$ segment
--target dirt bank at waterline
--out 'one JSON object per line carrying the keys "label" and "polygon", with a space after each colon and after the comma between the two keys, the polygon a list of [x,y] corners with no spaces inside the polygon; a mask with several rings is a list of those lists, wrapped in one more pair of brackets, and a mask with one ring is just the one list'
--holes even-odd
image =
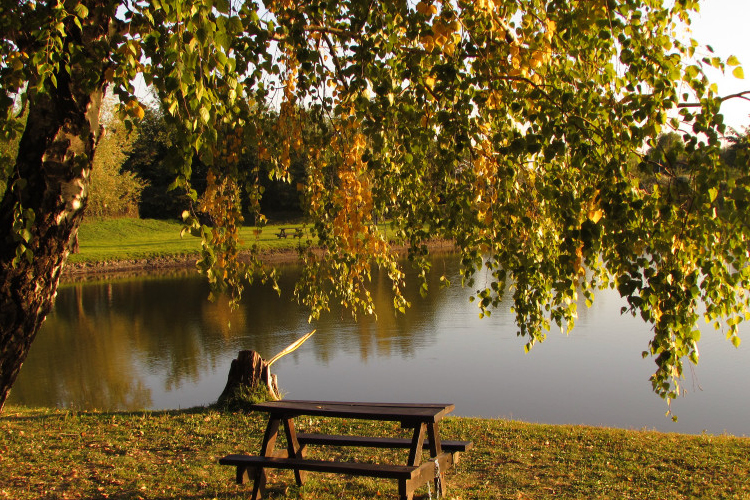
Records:
{"label": "dirt bank at waterline", "polygon": [[[90,262],[68,262],[65,266],[62,280],[65,282],[94,280],[148,273],[158,274],[167,272],[171,273],[182,271],[186,273],[195,272],[196,263],[199,257],[197,254],[184,255],[158,256],[141,259],[124,259]],[[297,249],[290,248],[261,252],[259,256],[262,262],[269,265],[286,264],[293,264],[299,262],[299,255]],[[430,252],[435,253],[451,252],[455,250],[453,242],[446,240],[432,240],[427,245]],[[398,252],[406,255],[407,247],[396,247]],[[247,257],[249,253],[243,253],[240,258]]]}

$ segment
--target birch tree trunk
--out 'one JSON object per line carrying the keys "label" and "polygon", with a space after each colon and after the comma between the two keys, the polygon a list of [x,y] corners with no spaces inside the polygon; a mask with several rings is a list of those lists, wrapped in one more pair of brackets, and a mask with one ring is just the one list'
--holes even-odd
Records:
{"label": "birch tree trunk", "polygon": [[[64,263],[76,239],[87,197],[93,156],[99,132],[99,112],[104,90],[103,62],[81,68],[70,55],[72,46],[76,51],[93,50],[93,44],[106,36],[109,17],[103,5],[92,1],[87,25],[67,32],[65,48],[68,64],[60,64],[60,69],[55,72],[56,85],[47,85],[48,94],[29,90],[27,125],[20,141],[15,168],[9,180],[7,191],[0,202],[0,234],[3,239],[0,249],[0,412],[39,329],[53,305]],[[101,53],[102,43],[95,48]]]}

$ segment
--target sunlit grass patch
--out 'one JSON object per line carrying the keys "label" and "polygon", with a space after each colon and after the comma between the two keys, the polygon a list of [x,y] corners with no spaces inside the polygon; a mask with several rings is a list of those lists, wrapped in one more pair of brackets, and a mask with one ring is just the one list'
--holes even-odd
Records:
{"label": "sunlit grass patch", "polygon": [[[69,262],[102,262],[123,260],[163,258],[178,257],[188,255],[197,255],[200,251],[200,239],[189,234],[181,236],[182,224],[176,221],[145,219],[122,218],[113,219],[84,221],[79,231],[79,253],[70,255]],[[255,244],[260,251],[270,251],[284,249],[296,249],[300,244],[309,242],[310,234],[303,223],[268,225],[261,229],[249,226],[241,227],[240,236],[242,241],[241,248],[249,249]],[[284,238],[277,237],[281,228],[285,228],[288,236]],[[301,231],[301,237],[294,236],[297,230]]]}

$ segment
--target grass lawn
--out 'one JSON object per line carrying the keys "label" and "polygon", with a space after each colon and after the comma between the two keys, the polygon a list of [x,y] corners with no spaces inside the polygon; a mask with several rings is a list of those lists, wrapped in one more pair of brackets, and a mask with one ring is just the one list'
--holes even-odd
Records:
{"label": "grass lawn", "polygon": [[[105,262],[109,261],[175,257],[196,254],[200,252],[200,240],[188,234],[180,236],[182,226],[181,222],[147,219],[120,218],[114,219],[84,221],[79,231],[79,253],[70,255],[68,261],[72,263],[91,262]],[[303,224],[284,224],[268,225],[256,236],[254,227],[243,227],[240,233],[244,248],[249,248],[256,243],[260,251],[270,251],[280,249],[293,249],[300,243],[300,239],[292,237],[280,238],[276,236],[282,227],[286,229],[287,234],[293,234],[296,228],[304,230],[303,240],[309,236]]]}
{"label": "grass lawn", "polygon": [[[258,453],[266,415],[222,412],[207,408],[166,412],[105,413],[10,407],[0,417],[0,498],[25,499],[172,499],[243,499],[249,497],[250,485],[234,485],[234,469],[217,465],[217,459],[229,453]],[[750,498],[750,439],[727,436],[694,436],[576,426],[552,426],[491,419],[451,418],[444,421],[441,432],[445,439],[473,440],[475,448],[463,454],[456,468],[447,475],[448,499],[577,499],[582,498],[641,499]],[[398,498],[395,481],[311,473],[305,487],[296,488],[291,471],[269,472],[269,498],[310,499],[341,499]],[[378,435],[402,435],[399,425],[305,418],[297,422],[300,431]],[[376,461],[391,453],[372,449],[355,451],[326,448],[320,457]],[[427,498],[426,486],[414,498]],[[406,461],[405,452],[398,452],[397,461]]]}

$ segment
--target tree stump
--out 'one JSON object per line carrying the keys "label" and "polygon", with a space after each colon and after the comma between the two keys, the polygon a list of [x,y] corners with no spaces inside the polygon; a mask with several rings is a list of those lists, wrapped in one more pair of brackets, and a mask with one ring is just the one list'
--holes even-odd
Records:
{"label": "tree stump", "polygon": [[276,400],[280,399],[276,375],[271,374],[268,363],[256,352],[252,350],[244,350],[239,352],[238,357],[232,361],[226,385],[217,402],[221,403],[233,398],[240,387],[246,387],[251,390],[255,389],[261,382],[265,383],[269,391],[271,397]]}

